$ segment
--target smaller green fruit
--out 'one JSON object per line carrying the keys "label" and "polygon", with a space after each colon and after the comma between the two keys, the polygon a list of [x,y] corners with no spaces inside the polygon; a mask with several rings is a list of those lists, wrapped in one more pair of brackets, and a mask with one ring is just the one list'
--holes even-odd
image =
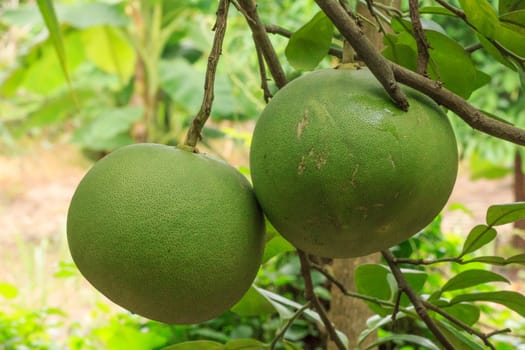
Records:
{"label": "smaller green fruit", "polygon": [[250,184],[238,171],[223,161],[204,154],[196,154],[167,146],[151,144],[138,144],[118,149],[96,163],[82,179],[71,201],[67,221],[68,242],[73,259],[80,271],[92,285],[114,302],[135,313],[151,319],[167,323],[198,323],[215,317],[226,311],[238,301],[249,288],[255,277],[261,262],[264,243],[264,220]]}

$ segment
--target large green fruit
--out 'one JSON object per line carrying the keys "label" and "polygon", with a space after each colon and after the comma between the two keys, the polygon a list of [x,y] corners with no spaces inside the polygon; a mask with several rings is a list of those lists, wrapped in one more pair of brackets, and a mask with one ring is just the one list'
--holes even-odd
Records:
{"label": "large green fruit", "polygon": [[291,82],[276,94],[262,113],[254,131],[250,158],[252,179],[256,195],[269,220],[284,237],[297,247],[309,253],[327,257],[339,258],[360,256],[388,248],[409,238],[430,223],[446,203],[456,179],[458,159],[456,140],[448,119],[434,102],[412,89],[404,88],[410,103],[409,112],[399,110],[385,93],[382,87],[368,70],[344,70],[326,69],[307,74]]}
{"label": "large green fruit", "polygon": [[264,220],[250,184],[241,174],[227,163],[203,154],[196,154],[172,147],[152,144],[139,144],[118,149],[95,164],[81,181],[71,201],[67,221],[67,235],[71,254],[80,271],[92,285],[114,302],[135,313],[151,319],[168,323],[196,323],[210,319],[227,310],[241,298],[253,281],[261,261],[264,244]]}

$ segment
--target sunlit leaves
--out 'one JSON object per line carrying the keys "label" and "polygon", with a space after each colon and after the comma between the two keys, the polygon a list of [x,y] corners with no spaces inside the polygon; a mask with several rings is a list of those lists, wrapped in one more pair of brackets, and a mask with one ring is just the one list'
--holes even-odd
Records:
{"label": "sunlit leaves", "polygon": [[458,295],[453,298],[450,302],[452,304],[464,302],[490,302],[500,304],[516,312],[525,318],[525,296],[517,292],[511,291],[496,291],[494,292],[486,292],[463,294]]}
{"label": "sunlit leaves", "polygon": [[291,65],[300,70],[311,70],[315,68],[327,54],[331,44],[334,30],[332,22],[326,16],[323,12],[318,12],[309,22],[295,32],[294,32],[289,41],[285,51],[286,56]]}
{"label": "sunlit leaves", "polygon": [[463,332],[457,328],[449,324],[448,322],[439,320],[435,320],[436,325],[439,329],[444,335],[451,344],[455,350],[484,350],[485,348],[478,343],[473,340]]}
{"label": "sunlit leaves", "polygon": [[467,17],[468,20],[479,32],[488,37],[493,37],[495,34],[499,25],[498,17],[494,9],[487,0],[459,0],[462,9]]}
{"label": "sunlit leaves", "polygon": [[[472,92],[487,83],[490,79],[488,76],[476,68],[473,61],[465,51],[463,47],[454,40],[448,37],[440,27],[432,22],[427,20],[425,26],[425,35],[431,47],[429,51],[430,59],[427,68],[429,76],[433,79],[442,82],[445,87],[463,97],[468,98]],[[417,45],[412,33],[411,23],[405,19],[394,18],[392,22],[394,28],[398,33],[395,35],[390,34],[384,42],[386,47],[382,54],[389,59],[398,63],[412,70],[415,70],[417,58]],[[463,74],[456,74],[459,70]]]}
{"label": "sunlit leaves", "polygon": [[62,33],[56,14],[53,4],[52,0],[37,0],[37,3],[45,24],[49,32],[50,37],[54,47],[63,72],[68,82],[70,79],[69,72],[66,59],[66,55],[63,42]]}
{"label": "sunlit leaves", "polygon": [[252,286],[239,301],[230,310],[242,316],[252,316],[270,314],[276,312],[274,306],[269,302],[267,298],[260,294],[259,291]]}
{"label": "sunlit leaves", "polygon": [[496,226],[514,222],[525,218],[525,202],[516,202],[516,203],[493,205],[487,210],[486,219],[487,225]]}
{"label": "sunlit leaves", "polygon": [[118,29],[107,26],[94,26],[82,31],[82,35],[86,57],[104,71],[115,74],[124,82],[128,81],[134,72],[136,61],[136,53],[130,42],[126,38],[124,34]]}
{"label": "sunlit leaves", "polygon": [[17,287],[9,283],[1,282],[0,283],[0,296],[1,296],[7,299],[12,299],[16,297],[17,297],[19,292]]}
{"label": "sunlit leaves", "polygon": [[133,122],[139,120],[143,114],[143,107],[128,106],[126,107],[102,110],[100,114],[89,124],[82,128],[77,130],[73,136],[73,142],[81,144],[90,149],[95,150],[111,150],[134,142],[128,132]]}
{"label": "sunlit leaves", "polygon": [[477,269],[472,269],[461,272],[446,282],[444,286],[441,289],[442,292],[468,288],[478,285],[493,282],[503,282],[510,283],[509,280],[499,274],[490,271]]}
{"label": "sunlit leaves", "polygon": [[475,251],[489,243],[496,237],[497,233],[495,229],[486,225],[477,225],[471,230],[464,243],[462,251],[460,255],[461,256]]}
{"label": "sunlit leaves", "polygon": [[[389,268],[383,265],[375,264],[365,264],[357,267],[354,274],[355,284],[357,292],[380,300],[393,302],[398,292],[395,280]],[[421,291],[428,277],[424,271],[409,269],[401,269],[402,272],[411,288],[417,292]],[[374,303],[370,302],[368,304],[370,308],[380,315],[385,316],[392,312],[390,309],[382,307]],[[409,301],[404,294],[400,301],[400,305],[404,306],[409,305]]]}
{"label": "sunlit leaves", "polygon": [[425,348],[423,349],[436,350],[441,349],[432,341],[428,338],[410,334],[393,334],[388,336],[382,337],[370,344],[363,349],[367,350],[379,348],[378,347],[383,344],[390,344],[393,342],[400,342],[405,343],[412,344]]}

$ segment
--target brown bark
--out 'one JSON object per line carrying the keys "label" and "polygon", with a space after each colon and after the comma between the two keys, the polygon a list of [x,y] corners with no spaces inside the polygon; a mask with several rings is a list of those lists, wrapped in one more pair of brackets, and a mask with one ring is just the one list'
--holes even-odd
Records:
{"label": "brown bark", "polygon": [[[514,161],[514,198],[516,202],[521,201],[525,201],[525,175],[522,169],[523,164],[523,160],[520,152],[516,150]],[[511,239],[511,244],[515,247],[520,249],[525,250],[525,241],[520,234],[514,234]],[[519,220],[514,223],[514,227],[518,229],[525,230],[525,220]]]}
{"label": "brown bark", "polygon": [[[366,321],[372,314],[366,303],[361,300],[349,297],[341,293],[339,289],[332,287],[332,299],[330,305],[329,317],[335,325],[337,329],[345,333],[349,341],[349,349],[353,349],[357,348],[357,340],[359,335],[366,327]],[[351,259],[337,259],[333,261],[332,267],[334,276],[350,291],[355,291],[354,276],[354,271],[357,266],[369,263],[378,263],[381,256],[377,253],[363,257]],[[370,344],[375,338],[370,335],[364,344]],[[337,349],[331,342],[326,349],[333,350]]]}

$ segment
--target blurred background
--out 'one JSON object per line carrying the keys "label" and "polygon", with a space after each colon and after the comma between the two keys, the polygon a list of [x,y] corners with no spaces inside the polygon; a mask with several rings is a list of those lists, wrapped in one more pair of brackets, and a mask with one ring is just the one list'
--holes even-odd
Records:
{"label": "blurred background", "polygon": [[[55,5],[62,31],[67,66],[70,76],[66,79],[35,1],[0,0],[0,349],[153,349],[190,339],[210,339],[223,342],[229,339],[252,337],[267,341],[272,339],[279,324],[278,316],[270,314],[254,316],[229,312],[214,320],[195,326],[171,326],[149,321],[128,313],[103,297],[82,278],[69,257],[65,232],[67,208],[75,187],[93,162],[118,147],[135,142],[155,142],[176,145],[183,141],[189,123],[200,107],[208,52],[212,42],[216,0],[163,1],[131,0],[56,0]],[[451,255],[458,250],[463,238],[475,224],[482,223],[488,205],[525,199],[521,150],[511,144],[476,133],[451,114],[460,143],[462,159],[458,181],[448,205],[427,231],[428,240],[420,244],[420,255]],[[200,149],[220,156],[244,172],[248,173],[248,151],[254,123],[264,105],[257,58],[245,19],[236,11],[232,10],[217,76],[215,101]],[[517,74],[479,52],[472,55],[480,69],[492,77],[490,84],[473,93],[469,100],[480,108],[523,127],[525,103]],[[293,253],[284,253],[270,260],[259,273],[257,284],[299,301],[304,298],[298,260]],[[295,31],[318,11],[311,0],[276,0],[268,7],[261,1],[260,13],[264,22]],[[486,250],[486,255],[523,253],[525,246],[519,227],[507,226],[500,229],[497,241]],[[323,348],[324,337],[314,324],[299,319],[286,336],[309,349]],[[436,18],[456,40],[466,44],[472,41],[474,34],[462,30],[457,23],[440,17]],[[498,326],[512,326],[525,335],[525,327],[508,310],[492,315]],[[287,62],[284,55],[287,40],[279,36],[271,36],[289,78],[299,75]],[[321,275],[314,275],[316,290],[326,303],[330,301],[329,286]],[[524,271],[508,268],[504,270],[513,281],[512,288],[523,291]],[[446,278],[445,274],[428,283],[438,285]],[[335,63],[328,57],[321,65],[330,66]],[[276,91],[270,80],[270,90]],[[516,337],[515,344],[524,340]]]}

